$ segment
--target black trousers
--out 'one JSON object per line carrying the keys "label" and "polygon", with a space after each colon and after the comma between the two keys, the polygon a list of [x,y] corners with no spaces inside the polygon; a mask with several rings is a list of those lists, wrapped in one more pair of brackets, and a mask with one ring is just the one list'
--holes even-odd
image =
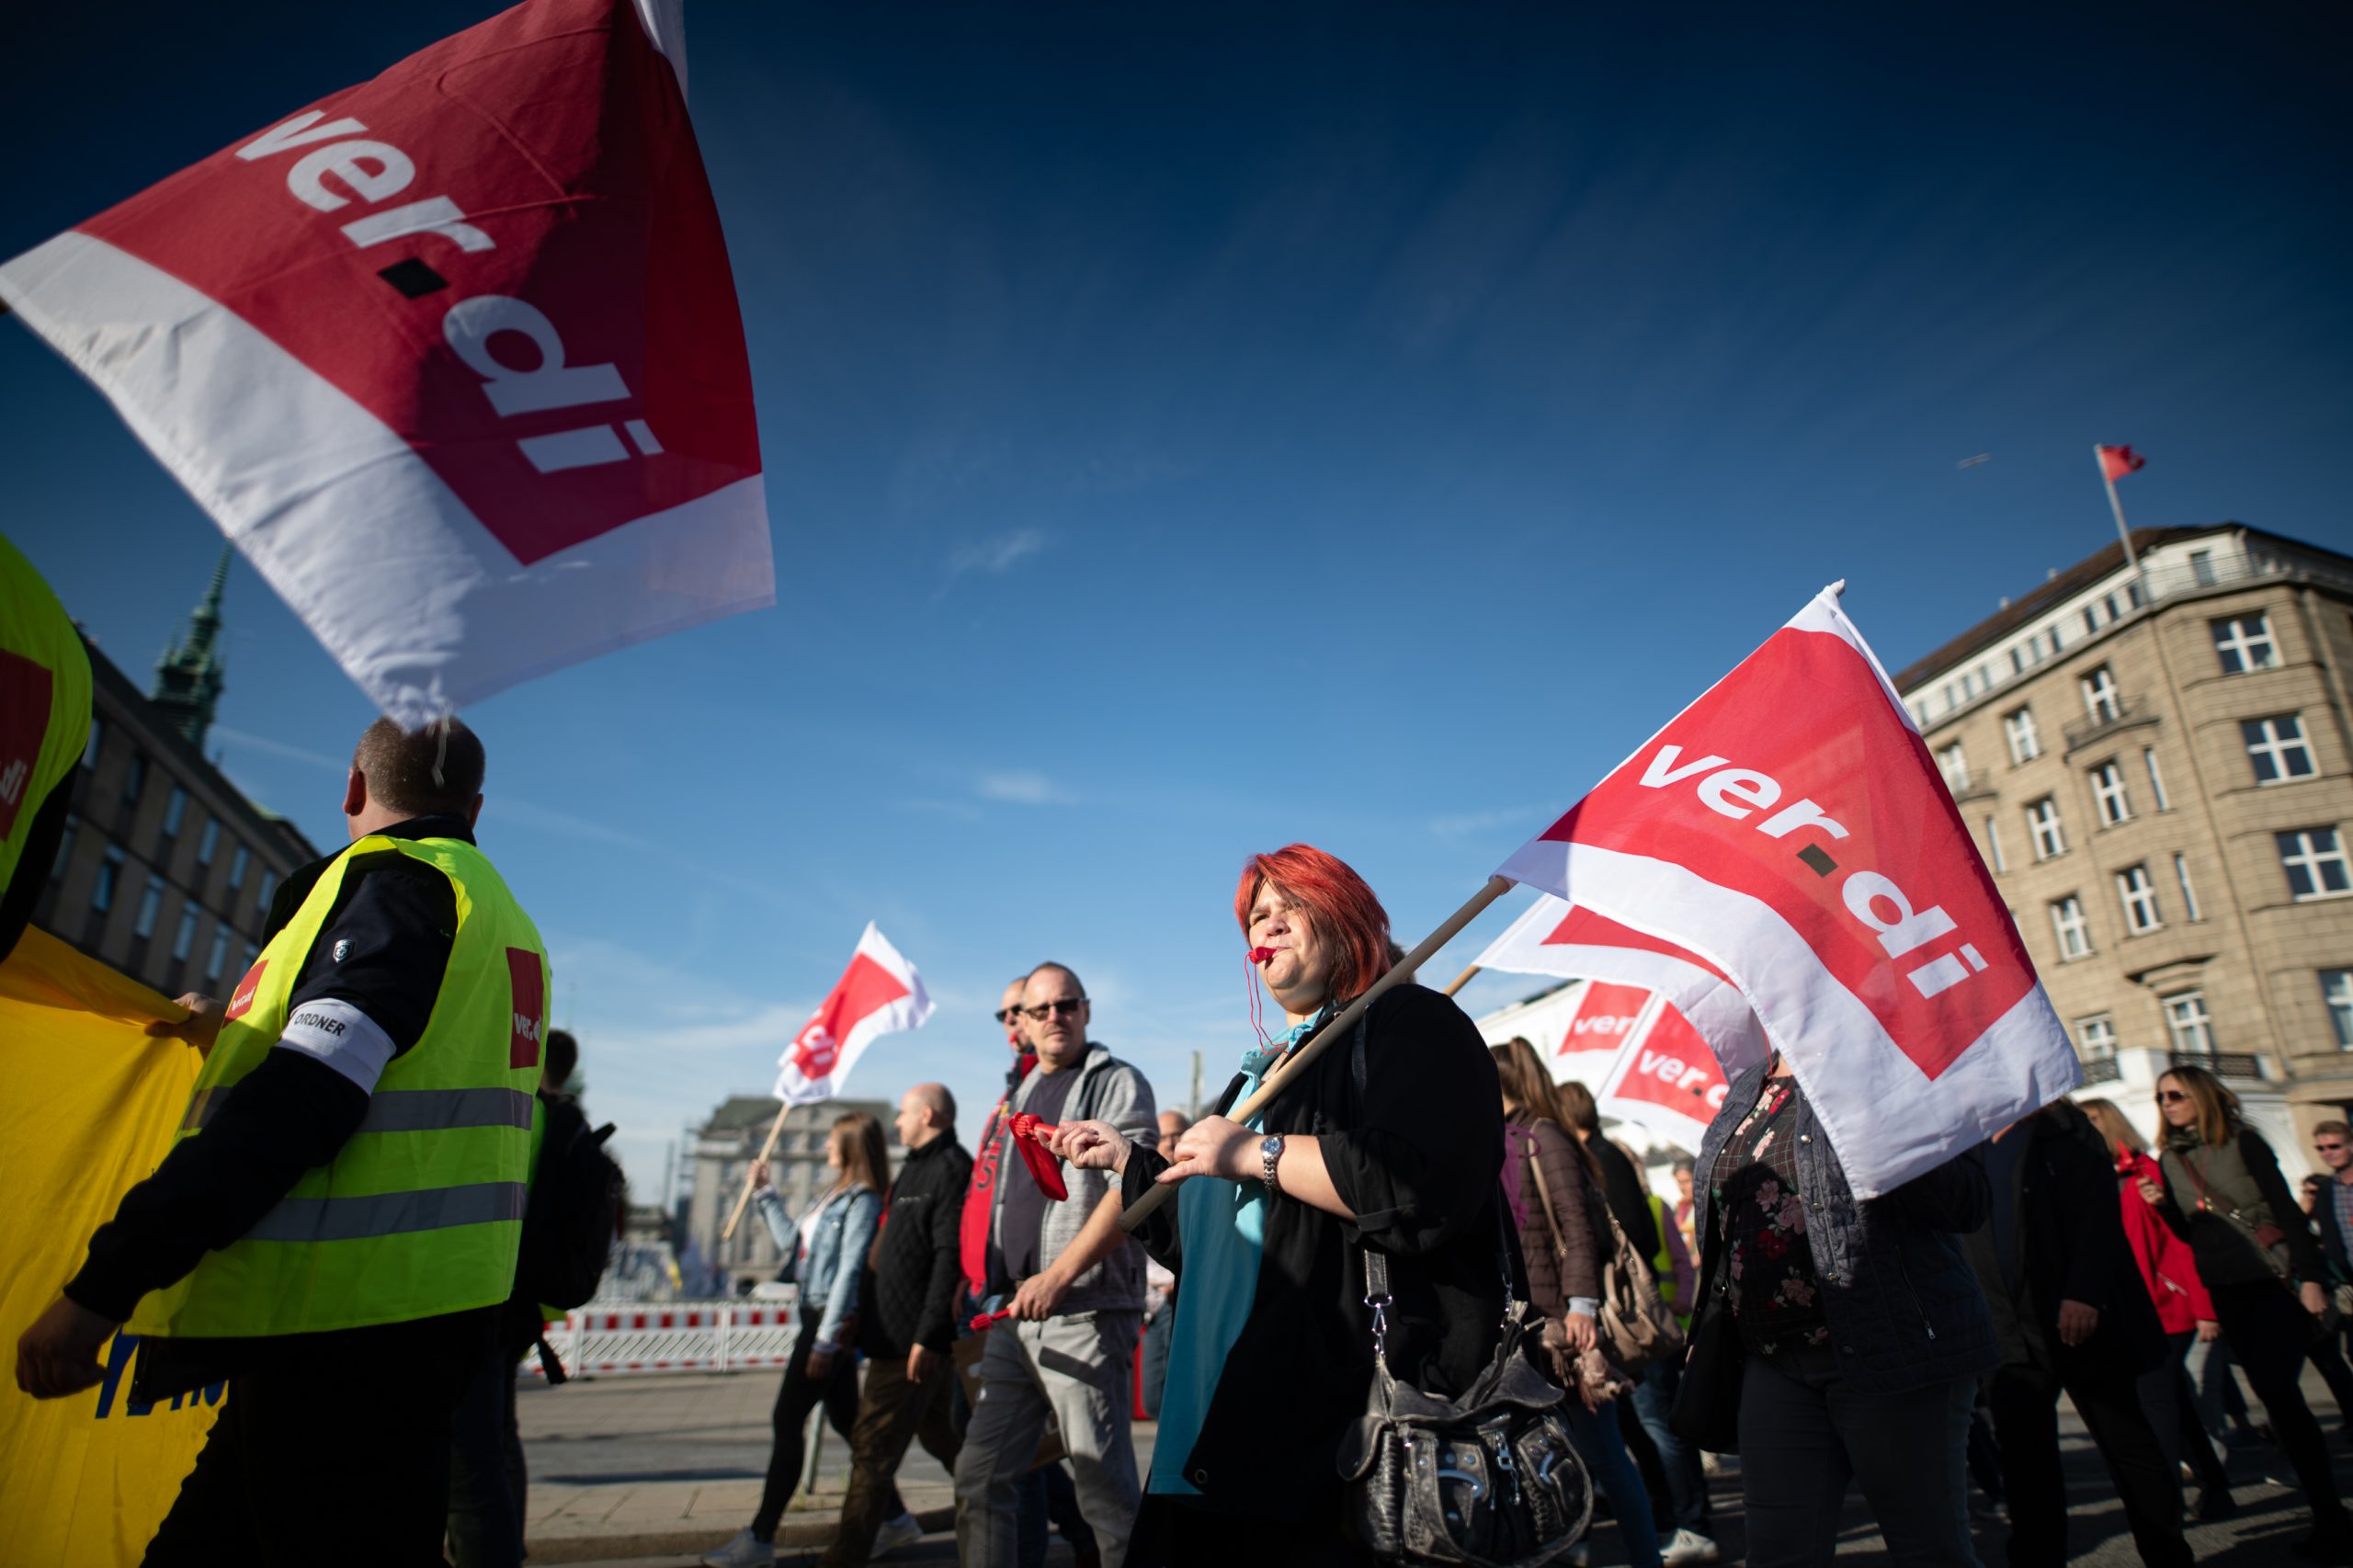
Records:
{"label": "black trousers", "polygon": [[2193,1328],[2170,1335],[2167,1360],[2139,1378],[2137,1387],[2141,1403],[2168,1466],[2177,1467],[2185,1460],[2191,1465],[2201,1491],[2228,1494],[2229,1478],[2195,1410],[2195,1398],[2184,1365],[2197,1334]]}
{"label": "black trousers", "polygon": [[846,1345],[835,1354],[828,1375],[821,1381],[809,1378],[807,1364],[822,1316],[822,1309],[803,1308],[790,1362],[783,1374],[772,1416],[773,1445],[761,1503],[750,1527],[759,1540],[770,1540],[801,1481],[806,1456],[803,1427],[811,1412],[823,1403],[828,1424],[847,1442],[854,1432],[858,1403],[856,1352]]}
{"label": "black trousers", "polygon": [[225,1402],[202,1450],[143,1560],[150,1568],[310,1568],[324,1561],[367,1568],[414,1568],[442,1564],[452,1410],[493,1340],[494,1313],[484,1310],[383,1328],[295,1336],[269,1343],[253,1369],[230,1375]]}
{"label": "black trousers", "polygon": [[2329,1520],[2342,1514],[2342,1505],[2322,1428],[2297,1386],[2315,1325],[2312,1318],[2279,1281],[2267,1279],[2208,1286],[2225,1340],[2268,1414],[2274,1437],[2293,1467],[2316,1520]]}
{"label": "black trousers", "polygon": [[2123,1373],[2056,1372],[2041,1368],[2006,1365],[1990,1377],[1989,1401],[2003,1468],[2011,1528],[2007,1555],[2012,1568],[2061,1568],[2068,1560],[2066,1488],[2061,1462],[2056,1401],[2063,1388],[2086,1423],[2121,1499],[2142,1561],[2151,1568],[2188,1568],[2194,1558],[2182,1535],[2182,1499],[2177,1471],[2167,1461],[2139,1401],[2135,1377]]}

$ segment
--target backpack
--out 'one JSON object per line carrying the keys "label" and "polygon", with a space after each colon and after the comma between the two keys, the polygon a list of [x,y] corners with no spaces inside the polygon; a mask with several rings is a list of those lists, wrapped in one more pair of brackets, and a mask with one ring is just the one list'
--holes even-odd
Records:
{"label": "backpack", "polygon": [[541,1335],[544,1309],[570,1310],[591,1300],[605,1272],[620,1226],[625,1187],[623,1173],[603,1146],[617,1129],[610,1122],[591,1131],[576,1102],[567,1096],[541,1096],[544,1126],[518,1250],[516,1288],[506,1306],[507,1341],[519,1350],[537,1342],[550,1385],[563,1381],[565,1376]]}

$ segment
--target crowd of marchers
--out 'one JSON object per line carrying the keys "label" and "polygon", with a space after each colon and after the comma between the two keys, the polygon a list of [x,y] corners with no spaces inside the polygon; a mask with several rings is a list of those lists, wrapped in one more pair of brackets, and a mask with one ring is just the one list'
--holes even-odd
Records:
{"label": "crowd of marchers", "polygon": [[[1768,1568],[1828,1561],[1853,1483],[1898,1562],[1973,1565],[1972,1507],[2006,1512],[2008,1562],[2040,1568],[2070,1551],[2056,1403],[2065,1393],[2097,1447],[2144,1562],[2186,1564],[2184,1476],[2201,1519],[2234,1511],[2225,1458],[2251,1424],[2233,1369],[2250,1385],[2310,1513],[2299,1557],[2353,1562],[2353,1533],[2300,1374],[2315,1363],[2345,1407],[2344,1307],[2353,1293],[2353,1132],[2323,1122],[2302,1205],[2226,1086],[2191,1064],[2157,1080],[2154,1150],[2108,1101],[2057,1102],[1881,1198],[1859,1199],[1800,1081],[1778,1055],[1740,1074],[1667,1201],[1603,1130],[1592,1096],[1518,1038],[1491,1047],[1449,995],[1391,976],[1401,957],[1375,892],[1342,860],[1300,844],[1247,859],[1230,912],[1277,1020],[1256,1025],[1222,1093],[1188,1123],[1094,1034],[1093,1004],[1070,966],[1040,963],[1005,990],[1006,1088],[967,1151],[946,1088],[917,1084],[899,1102],[895,1174],[878,1121],[851,1112],[831,1127],[828,1187],[798,1216],[762,1181],[755,1196],[798,1284],[799,1333],[779,1387],[764,1500],[713,1568],[765,1565],[807,1462],[801,1433],[817,1410],[848,1439],[852,1473],[828,1568],[866,1562],[920,1534],[895,1482],[914,1441],[953,1472],[958,1556],[970,1568],[1040,1563],[1057,1528],[1082,1564],[1418,1561],[1381,1533],[1406,1494],[1427,1497],[1494,1562],[1584,1559],[1583,1522],[1529,1501],[1599,1494],[1632,1568],[1716,1561],[1708,1474],[1736,1459],[1748,1562]],[[534,928],[472,837],[486,762],[479,740],[454,721],[413,736],[380,722],[359,743],[342,802],[353,844],[286,882],[261,957],[228,1000],[186,996],[186,1020],[153,1026],[205,1056],[170,1153],[90,1238],[86,1261],[17,1342],[18,1385],[42,1398],[92,1387],[100,1346],[126,1322],[143,1335],[134,1396],[159,1399],[226,1379],[226,1403],[144,1557],[149,1563],[520,1562],[523,1478],[513,1409],[517,1358],[562,1292],[563,1171],[594,1197],[599,1142],[563,1090],[574,1047],[545,1028],[546,957]],[[1468,1409],[1531,1368],[1542,1376],[1495,1420],[1548,1456],[1531,1476],[1471,1432],[1430,1477],[1366,1439],[1398,1412]],[[1132,1438],[1138,1354],[1156,1439],[1142,1471]]]}

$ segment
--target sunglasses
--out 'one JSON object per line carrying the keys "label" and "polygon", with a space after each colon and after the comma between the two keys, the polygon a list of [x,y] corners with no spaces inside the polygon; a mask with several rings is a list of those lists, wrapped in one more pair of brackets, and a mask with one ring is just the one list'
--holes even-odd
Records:
{"label": "sunglasses", "polygon": [[1054,1000],[1037,1006],[1026,1006],[1020,1009],[1023,1015],[1033,1021],[1042,1021],[1054,1017],[1075,1017],[1088,1000],[1083,996]]}
{"label": "sunglasses", "polygon": [[2344,1144],[2339,1142],[2335,1143],[2318,1143],[2314,1145],[2316,1152],[2325,1153],[2339,1152],[2345,1148]]}
{"label": "sunglasses", "polygon": [[1008,1006],[996,1009],[993,1015],[994,1018],[1000,1024],[1008,1023],[1019,1010],[1017,1007]]}
{"label": "sunglasses", "polygon": [[2166,1104],[2186,1101],[2191,1097],[2188,1092],[2177,1090],[2159,1090],[2156,1095],[2158,1102]]}

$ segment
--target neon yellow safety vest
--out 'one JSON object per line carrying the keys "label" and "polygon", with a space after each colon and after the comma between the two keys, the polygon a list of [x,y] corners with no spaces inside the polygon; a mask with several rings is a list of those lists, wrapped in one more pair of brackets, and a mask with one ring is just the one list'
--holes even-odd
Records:
{"label": "neon yellow safety vest", "polygon": [[[0,536],[0,890],[10,885],[40,806],[77,765],[87,744],[92,708],[93,678],[86,650],[69,617],[44,580],[4,536]],[[28,868],[28,875],[46,878],[50,867]]]}
{"label": "neon yellow safety vest", "polygon": [[527,1197],[549,971],[539,933],[485,857],[460,839],[360,838],[333,862],[235,988],[220,1036],[195,1085],[178,1137],[197,1137],[226,1091],[268,1056],[287,1024],[289,997],[347,878],[360,862],[383,854],[404,855],[448,875],[455,895],[457,926],[444,979],[422,1038],[383,1070],[363,1124],[329,1164],[306,1171],[285,1199],[234,1244],[206,1255],[188,1277],[143,1299],[131,1324],[137,1333],[191,1336],[278,1335],[417,1319],[505,1301],[513,1289]]}

